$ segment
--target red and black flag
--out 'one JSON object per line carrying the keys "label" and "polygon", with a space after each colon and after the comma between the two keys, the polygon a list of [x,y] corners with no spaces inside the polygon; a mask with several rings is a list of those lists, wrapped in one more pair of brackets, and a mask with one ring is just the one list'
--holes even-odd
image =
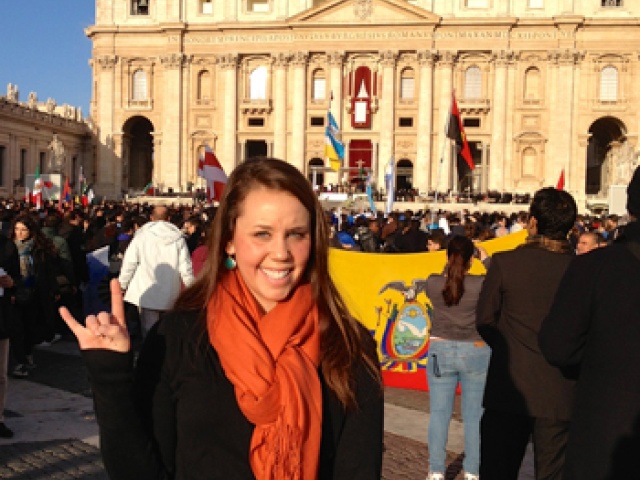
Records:
{"label": "red and black flag", "polygon": [[460,177],[464,176],[468,168],[474,171],[475,167],[470,149],[466,137],[462,121],[455,97],[455,93],[452,93],[452,100],[448,123],[445,133],[448,138],[454,140],[456,144],[457,160],[458,171]]}

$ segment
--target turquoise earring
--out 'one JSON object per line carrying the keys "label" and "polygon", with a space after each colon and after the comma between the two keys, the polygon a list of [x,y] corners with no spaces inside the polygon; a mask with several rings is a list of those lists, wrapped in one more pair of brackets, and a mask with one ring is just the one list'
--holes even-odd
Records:
{"label": "turquoise earring", "polygon": [[228,270],[232,270],[235,269],[237,264],[236,263],[235,259],[230,255],[225,259],[224,265]]}

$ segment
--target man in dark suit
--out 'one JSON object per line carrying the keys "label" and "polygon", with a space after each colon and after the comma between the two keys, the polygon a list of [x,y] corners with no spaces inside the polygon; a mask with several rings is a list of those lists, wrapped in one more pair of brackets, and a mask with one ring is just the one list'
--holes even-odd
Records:
{"label": "man in dark suit", "polygon": [[544,321],[539,336],[541,350],[550,363],[561,367],[580,367],[580,374],[564,472],[564,480],[585,479],[616,479],[639,478],[638,457],[640,450],[640,302],[640,168],[637,168],[627,190],[627,207],[631,220],[625,227],[618,239],[605,248],[599,248],[575,259],[564,276],[549,314]]}
{"label": "man in dark suit", "polygon": [[561,279],[573,256],[567,236],[576,219],[577,209],[575,201],[569,193],[551,188],[544,188],[536,193],[531,204],[527,227],[529,235],[525,244],[512,251],[494,254],[481,292],[477,309],[478,330],[492,350],[483,403],[485,409],[481,422],[481,479],[516,480],[530,437],[534,444],[536,479],[561,479],[575,382],[566,378],[559,369],[550,365],[543,357],[538,346],[538,332],[543,319],[547,314]]}

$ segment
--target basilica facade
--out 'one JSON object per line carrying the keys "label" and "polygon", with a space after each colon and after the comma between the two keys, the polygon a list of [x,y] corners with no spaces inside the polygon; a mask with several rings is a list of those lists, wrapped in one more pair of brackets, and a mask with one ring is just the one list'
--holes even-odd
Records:
{"label": "basilica facade", "polygon": [[[633,81],[640,75],[640,4],[625,0],[96,0],[96,23],[86,31],[92,42],[93,88],[91,110],[97,144],[91,169],[97,194],[115,196],[140,189],[151,182],[164,191],[184,191],[201,184],[197,176],[197,161],[205,145],[212,147],[227,173],[246,158],[264,154],[288,160],[318,185],[346,183],[363,172],[371,172],[377,187],[384,187],[385,166],[394,158],[396,188],[414,189],[421,194],[449,191],[530,193],[544,186],[556,185],[560,175],[581,206],[606,201],[611,185],[626,184],[637,161],[640,99]],[[444,133],[455,96],[475,168],[459,168],[454,147]],[[342,170],[330,172],[324,150],[328,111],[335,117],[345,149]]]}

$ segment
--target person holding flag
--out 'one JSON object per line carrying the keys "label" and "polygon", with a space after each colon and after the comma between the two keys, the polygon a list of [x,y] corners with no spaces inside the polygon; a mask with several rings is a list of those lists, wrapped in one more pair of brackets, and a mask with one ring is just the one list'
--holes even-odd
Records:
{"label": "person holding flag", "polygon": [[198,177],[206,179],[207,202],[209,203],[215,201],[219,202],[222,197],[223,191],[227,181],[227,177],[222,167],[215,154],[209,145],[205,143],[204,154],[200,157],[198,167]]}
{"label": "person holding flag", "polygon": [[454,141],[456,148],[456,164],[459,179],[462,179],[468,170],[474,170],[475,166],[469,146],[465,134],[462,119],[460,114],[455,96],[455,92],[452,92],[452,100],[451,107],[446,129],[446,137]]}

